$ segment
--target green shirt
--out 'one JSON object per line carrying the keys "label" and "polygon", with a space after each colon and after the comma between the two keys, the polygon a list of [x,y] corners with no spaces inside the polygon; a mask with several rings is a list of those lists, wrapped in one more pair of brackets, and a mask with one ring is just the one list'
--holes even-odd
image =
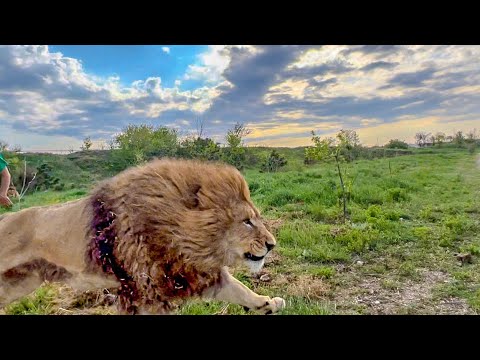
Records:
{"label": "green shirt", "polygon": [[3,157],[1,153],[0,154],[0,172],[4,170],[5,166],[6,168],[8,164],[6,161]]}

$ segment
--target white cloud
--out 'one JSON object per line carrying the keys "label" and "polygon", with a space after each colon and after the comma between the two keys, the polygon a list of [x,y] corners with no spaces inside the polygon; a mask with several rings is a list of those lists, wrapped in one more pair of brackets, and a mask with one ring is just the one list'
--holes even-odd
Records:
{"label": "white cloud", "polygon": [[[47,46],[0,46],[0,124],[10,129],[6,134],[34,132],[43,136],[57,136],[61,143],[68,143],[68,139],[90,136],[94,139],[106,138],[129,123],[148,121],[183,128],[193,128],[195,115],[204,114],[212,126],[212,137],[222,138],[226,128],[236,121],[242,121],[251,125],[256,131],[252,138],[270,144],[297,144],[304,133],[314,128],[324,133],[335,131],[338,127],[362,129],[362,134],[374,139],[373,131],[389,133],[406,113],[419,121],[435,115],[443,120],[424,123],[436,128],[447,118],[452,123],[474,121],[470,115],[480,113],[480,46],[398,46],[392,50],[345,46],[324,46],[319,48],[289,53],[289,47],[261,46],[263,47],[214,45],[198,56],[196,63],[189,66],[185,74],[175,81],[173,87],[166,87],[160,77],[147,77],[125,86],[118,76],[103,78],[86,72],[81,61],[51,52]],[[184,80],[198,80],[202,83],[197,88],[181,91]],[[288,133],[296,139],[287,141]],[[38,142],[45,143],[37,136]]]}
{"label": "white cloud", "polygon": [[230,59],[228,52],[224,51],[225,47],[224,45],[211,45],[207,51],[199,55],[199,64],[194,64],[190,65],[185,75],[185,80],[203,80],[210,84],[219,81],[223,72],[227,67],[229,65]]}
{"label": "white cloud", "polygon": [[308,67],[317,66],[323,64],[340,60],[344,60],[344,57],[339,55],[341,51],[348,48],[346,46],[328,45],[322,47],[318,49],[311,49],[302,54],[296,61],[289,65],[287,69]]}
{"label": "white cloud", "polygon": [[202,80],[209,84],[213,83],[217,83],[223,80],[222,74],[229,65],[231,60],[230,50],[235,48],[246,49],[253,55],[257,50],[252,46],[246,45],[210,45],[207,51],[198,55],[199,63],[190,65],[184,77],[187,80]]}
{"label": "white cloud", "polygon": [[[351,51],[352,47],[344,46],[330,45],[316,49],[312,49],[305,52],[287,67],[287,71],[303,71],[307,74],[309,70],[317,68],[319,72],[325,72],[314,78],[319,82],[325,81],[325,85],[317,88],[313,85],[306,87],[304,82],[312,78],[307,75],[303,79],[297,77],[293,80],[288,78],[283,78],[281,83],[273,84],[265,96],[266,103],[274,105],[280,98],[303,99],[313,102],[321,101],[327,98],[334,98],[342,96],[369,99],[379,98],[392,99],[409,96],[415,93],[418,89],[431,90],[437,88],[439,92],[443,92],[440,87],[448,80],[448,75],[457,74],[457,79],[461,77],[463,73],[469,71],[475,73],[470,75],[470,79],[464,79],[458,83],[456,93],[460,94],[477,92],[480,81],[480,63],[474,59],[480,58],[480,46],[396,46],[394,50],[383,52],[381,58],[375,51]],[[417,75],[424,73],[431,69],[431,78],[427,78],[423,81],[414,81]],[[367,74],[362,68],[380,61],[384,66],[372,67]],[[401,82],[403,73],[413,80],[407,87]],[[399,74],[398,82],[390,83]],[[466,87],[464,82],[471,82],[470,86]],[[335,72],[335,70],[342,67],[345,69]],[[326,82],[332,78],[336,81]],[[295,82],[298,86],[291,86]]]}
{"label": "white cloud", "polygon": [[383,121],[381,119],[371,118],[361,119],[360,124],[365,127],[366,127],[377,124],[381,124]]}
{"label": "white cloud", "polygon": [[[50,53],[48,46],[35,46],[0,46],[0,113],[2,117],[0,121],[34,131],[53,131],[67,132],[70,127],[73,135],[82,136],[82,132],[87,132],[90,124],[90,131],[103,126],[115,126],[122,127],[125,121],[135,121],[136,117],[156,118],[166,111],[191,111],[200,112],[205,111],[220,92],[214,87],[208,86],[183,92],[178,89],[182,81],[176,80],[174,88],[164,88],[160,77],[151,77],[135,81],[128,87],[122,86],[119,76],[103,78],[85,72],[79,60],[65,57],[60,53]],[[206,65],[216,63],[206,55]],[[121,113],[129,114],[132,118],[125,118]]]}
{"label": "white cloud", "polygon": [[168,47],[162,47],[162,51],[168,54],[170,54],[170,48]]}

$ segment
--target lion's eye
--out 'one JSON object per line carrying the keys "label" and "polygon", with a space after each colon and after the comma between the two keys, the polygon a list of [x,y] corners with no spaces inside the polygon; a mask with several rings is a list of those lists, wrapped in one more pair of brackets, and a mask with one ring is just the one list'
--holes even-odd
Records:
{"label": "lion's eye", "polygon": [[253,228],[254,226],[250,220],[251,219],[247,219],[243,221],[245,225],[247,225],[249,227]]}

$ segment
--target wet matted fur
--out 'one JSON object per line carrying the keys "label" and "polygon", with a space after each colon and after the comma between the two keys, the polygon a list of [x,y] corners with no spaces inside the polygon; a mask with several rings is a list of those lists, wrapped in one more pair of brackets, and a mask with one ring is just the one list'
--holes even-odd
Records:
{"label": "wet matted fur", "polygon": [[58,205],[30,208],[0,217],[0,307],[33,291],[45,280],[63,282],[79,290],[119,287],[119,310],[123,313],[166,313],[179,301],[194,296],[216,299],[233,303],[264,313],[273,313],[285,307],[284,299],[257,295],[231,276],[227,268],[240,263],[246,264],[255,272],[262,268],[266,254],[275,246],[276,240],[266,226],[250,198],[248,186],[241,174],[232,166],[186,160],[162,159],[129,169],[102,183],[86,198]]}

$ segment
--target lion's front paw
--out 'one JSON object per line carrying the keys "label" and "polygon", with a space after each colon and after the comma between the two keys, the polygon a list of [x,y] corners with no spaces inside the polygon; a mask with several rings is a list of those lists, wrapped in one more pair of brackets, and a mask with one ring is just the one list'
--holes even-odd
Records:
{"label": "lion's front paw", "polygon": [[264,305],[260,307],[257,308],[257,311],[267,315],[275,313],[285,308],[286,303],[284,299],[279,297],[274,297],[276,298],[266,300]]}

